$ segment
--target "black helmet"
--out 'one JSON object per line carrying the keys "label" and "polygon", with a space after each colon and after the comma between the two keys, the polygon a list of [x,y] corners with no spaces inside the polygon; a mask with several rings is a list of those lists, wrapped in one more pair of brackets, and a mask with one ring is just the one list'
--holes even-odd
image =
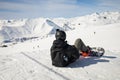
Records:
{"label": "black helmet", "polygon": [[55,38],[58,40],[58,39],[65,40],[66,38],[66,33],[64,31],[57,29],[56,30]]}

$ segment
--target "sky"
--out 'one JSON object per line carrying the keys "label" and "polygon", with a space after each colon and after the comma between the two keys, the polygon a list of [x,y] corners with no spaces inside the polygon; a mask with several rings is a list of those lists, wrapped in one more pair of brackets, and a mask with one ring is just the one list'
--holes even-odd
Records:
{"label": "sky", "polygon": [[68,18],[81,16],[91,14],[96,12],[100,13],[98,12],[113,11],[119,11],[120,13],[120,0],[0,0],[0,19],[13,19],[30,18],[36,18],[40,17],[51,18],[56,18],[61,17]]}

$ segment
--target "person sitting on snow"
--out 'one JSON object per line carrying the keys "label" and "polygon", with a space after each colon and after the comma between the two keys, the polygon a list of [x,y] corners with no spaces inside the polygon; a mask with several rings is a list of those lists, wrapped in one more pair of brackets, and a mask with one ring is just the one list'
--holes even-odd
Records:
{"label": "person sitting on snow", "polygon": [[[78,52],[87,53],[88,53],[90,49],[90,48],[85,45],[81,39],[77,39],[74,44],[75,45],[69,45],[66,40],[66,33],[62,30],[56,29],[56,33],[55,36],[56,40],[53,41],[53,45],[52,45],[50,50],[51,54],[52,65],[59,67],[64,67],[70,64],[71,63],[75,62],[80,56],[80,53]],[[82,54],[86,56],[88,54]]]}

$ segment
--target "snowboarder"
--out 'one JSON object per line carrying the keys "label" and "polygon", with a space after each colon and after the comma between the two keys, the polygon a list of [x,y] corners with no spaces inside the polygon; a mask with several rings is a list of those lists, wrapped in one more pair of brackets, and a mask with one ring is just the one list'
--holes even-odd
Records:
{"label": "snowboarder", "polygon": [[71,45],[67,44],[66,37],[66,33],[64,31],[57,29],[56,32],[55,36],[56,40],[53,41],[53,44],[50,51],[51,51],[52,66],[53,65],[58,67],[62,67],[66,66],[75,61],[79,58],[80,54],[79,52],[85,53],[83,55],[83,56],[87,56],[89,54],[85,54],[89,52],[89,47],[86,46],[81,39],[78,39],[76,40],[74,45]]}

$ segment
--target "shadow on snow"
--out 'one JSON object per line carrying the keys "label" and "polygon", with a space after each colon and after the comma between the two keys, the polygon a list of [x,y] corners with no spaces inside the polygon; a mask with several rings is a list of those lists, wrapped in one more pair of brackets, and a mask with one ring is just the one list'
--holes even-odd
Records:
{"label": "shadow on snow", "polygon": [[99,63],[100,62],[110,62],[109,58],[110,59],[113,59],[117,57],[111,56],[103,56],[101,57],[95,57],[81,58],[77,60],[78,61],[71,63],[73,64],[68,65],[68,67],[73,68],[85,67],[90,65]]}

